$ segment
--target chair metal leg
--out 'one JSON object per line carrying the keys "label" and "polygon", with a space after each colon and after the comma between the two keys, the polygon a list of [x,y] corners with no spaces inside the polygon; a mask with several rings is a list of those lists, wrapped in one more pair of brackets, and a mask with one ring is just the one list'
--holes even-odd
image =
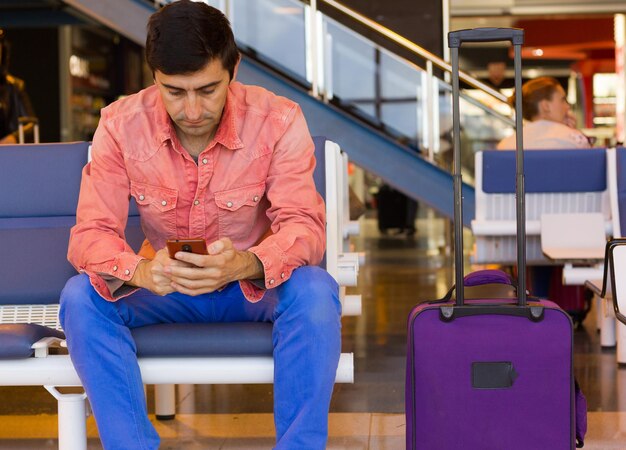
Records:
{"label": "chair metal leg", "polygon": [[52,386],[43,386],[58,400],[58,428],[59,450],[87,450],[86,418],[86,393],[80,393],[64,394],[58,391],[56,387]]}
{"label": "chair metal leg", "polygon": [[177,393],[179,401],[178,408],[179,413],[184,414],[191,414],[195,413],[195,385],[191,384],[178,384],[177,387]]}
{"label": "chair metal leg", "polygon": [[594,306],[596,313],[596,331],[601,332],[603,313],[603,299],[598,295],[594,295],[594,300],[595,304]]}
{"label": "chair metal leg", "polygon": [[616,357],[618,365],[622,366],[626,366],[626,325],[616,320],[616,328],[617,342]]}
{"label": "chair metal leg", "polygon": [[613,308],[612,301],[605,298],[602,303],[602,310],[601,339],[601,347],[614,347],[616,344],[616,320]]}
{"label": "chair metal leg", "polygon": [[155,415],[158,420],[171,420],[175,418],[176,410],[176,389],[174,384],[160,384],[155,386],[154,392],[155,402]]}

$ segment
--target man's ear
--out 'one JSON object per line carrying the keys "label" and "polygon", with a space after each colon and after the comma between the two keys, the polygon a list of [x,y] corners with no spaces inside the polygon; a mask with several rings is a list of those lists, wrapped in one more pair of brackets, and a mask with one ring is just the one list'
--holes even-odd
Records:
{"label": "man's ear", "polygon": [[241,60],[241,54],[239,54],[237,62],[235,65],[233,72],[233,75],[230,81],[231,82],[235,81],[237,76],[238,70]]}

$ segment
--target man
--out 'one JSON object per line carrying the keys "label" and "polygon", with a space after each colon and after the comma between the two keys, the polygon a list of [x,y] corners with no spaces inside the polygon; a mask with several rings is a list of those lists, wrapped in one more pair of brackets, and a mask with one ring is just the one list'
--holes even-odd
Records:
{"label": "man", "polygon": [[[580,131],[576,129],[575,120],[571,114],[564,89],[556,79],[551,77],[540,77],[525,83],[522,87],[522,108],[524,119],[528,122],[524,123],[523,132],[524,149],[565,149],[590,148],[589,139]],[[497,148],[505,150],[515,149],[515,133],[499,142]],[[514,104],[514,96],[509,103]]]}
{"label": "man", "polygon": [[[102,109],[102,117],[93,141],[92,162],[84,168],[76,225],[71,232],[68,258],[81,274],[69,280],[61,296],[61,316],[71,358],[89,397],[105,449],[158,449],[159,438],[147,416],[143,387],[130,328],[165,322],[273,321],[275,373],[274,403],[277,449],[322,449],[326,446],[328,411],[340,350],[340,308],[337,283],[324,271],[316,267],[324,252],[324,205],[313,184],[314,148],[303,116],[297,104],[258,88],[234,82],[239,56],[228,21],[219,11],[203,3],[181,0],[165,7],[150,17],[146,47],[146,59],[154,74],[155,85]],[[123,239],[130,195],[137,201],[145,236],[156,253],[151,260],[135,254]],[[166,239],[205,237],[209,255],[178,252],[172,260],[165,247]]]}

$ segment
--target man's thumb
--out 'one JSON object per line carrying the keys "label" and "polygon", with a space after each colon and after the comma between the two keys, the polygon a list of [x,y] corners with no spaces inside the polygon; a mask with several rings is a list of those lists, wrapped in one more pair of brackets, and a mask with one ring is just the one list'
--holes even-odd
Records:
{"label": "man's thumb", "polygon": [[221,240],[220,240],[213,242],[208,248],[209,254],[211,255],[215,255],[220,253],[224,250],[225,246],[224,242]]}

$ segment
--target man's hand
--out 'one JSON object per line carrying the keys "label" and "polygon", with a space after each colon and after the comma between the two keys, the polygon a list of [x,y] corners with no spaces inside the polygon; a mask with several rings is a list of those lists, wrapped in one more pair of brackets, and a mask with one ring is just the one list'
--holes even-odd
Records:
{"label": "man's hand", "polygon": [[171,275],[165,271],[165,267],[190,267],[191,265],[183,262],[171,259],[166,248],[163,248],[156,253],[154,259],[150,260],[146,259],[140,261],[136,268],[134,275],[126,284],[147,289],[156,294],[163,296],[175,291],[172,285]]}
{"label": "man's hand", "polygon": [[181,293],[193,296],[213,292],[222,288],[232,281],[247,279],[256,279],[263,278],[263,266],[254,253],[246,251],[239,251],[234,248],[230,239],[224,238],[214,242],[208,246],[209,255],[201,255],[184,252],[177,252],[175,256],[177,261],[186,263],[186,267],[172,264],[165,267],[165,275],[171,277],[171,288]]}

